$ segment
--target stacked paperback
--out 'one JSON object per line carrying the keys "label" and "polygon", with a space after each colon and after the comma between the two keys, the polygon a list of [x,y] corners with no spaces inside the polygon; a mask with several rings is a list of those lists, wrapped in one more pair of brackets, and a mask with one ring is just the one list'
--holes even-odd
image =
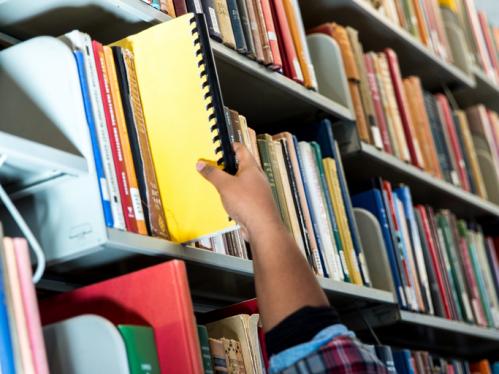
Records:
{"label": "stacked paperback", "polygon": [[372,181],[371,189],[352,195],[353,205],[371,212],[378,220],[382,233],[392,278],[399,304],[402,308],[485,326],[499,327],[499,280],[498,243],[483,234],[480,226],[460,220],[447,210],[435,212],[431,207],[420,205],[413,205],[409,188],[405,186],[393,188],[389,182],[378,179]]}
{"label": "stacked paperback", "polygon": [[313,33],[322,33],[328,35],[336,41],[341,49],[355,113],[358,131],[361,140],[374,146],[437,177],[484,198],[499,203],[498,191],[496,187],[499,182],[498,170],[499,164],[499,121],[497,113],[478,105],[462,110],[453,107],[445,95],[425,92],[418,77],[413,76],[402,78],[396,53],[390,49],[377,53],[373,52],[363,53],[356,30],[330,22],[309,31]]}

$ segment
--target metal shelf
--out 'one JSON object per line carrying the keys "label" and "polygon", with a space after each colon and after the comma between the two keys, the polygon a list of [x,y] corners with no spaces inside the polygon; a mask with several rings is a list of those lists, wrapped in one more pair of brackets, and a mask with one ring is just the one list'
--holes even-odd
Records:
{"label": "metal shelf", "polygon": [[[170,17],[139,0],[46,0],[42,2],[34,2],[30,0],[7,0],[0,3],[0,31],[21,39],[43,34],[57,36],[74,29],[78,29],[88,33],[94,38],[104,43],[109,43],[144,29],[156,23],[168,21]],[[353,120],[354,116],[349,109],[315,92],[309,90],[297,83],[226,47],[220,43],[212,41],[216,61],[225,104],[244,114],[252,126],[257,126],[294,119],[313,116],[318,112],[324,112],[340,120]]]}
{"label": "metal shelf", "polygon": [[[255,297],[252,261],[195,248],[180,245],[164,240],[112,229],[107,229],[107,240],[98,247],[78,254],[76,257],[60,259],[57,263],[48,264],[49,280],[42,285],[45,290],[58,289],[57,282],[53,279],[64,279],[64,286],[69,283],[83,285],[138,269],[170,259],[180,259],[186,261],[192,297],[199,300],[210,300],[211,304],[225,304],[237,302]],[[340,311],[357,310],[373,305],[386,304],[396,306],[393,294],[389,292],[326,279],[318,279],[321,285],[330,299]],[[58,276],[50,278],[50,274]]]}
{"label": "metal shelf", "polygon": [[429,90],[440,90],[444,84],[451,88],[464,87],[474,87],[473,78],[468,76],[455,66],[442,60],[404,29],[392,23],[363,0],[300,0],[302,14],[307,28],[313,27],[325,22],[330,22],[334,21],[346,26],[355,27],[359,32],[359,37],[365,51],[380,51],[388,47],[392,48],[398,55],[401,71],[404,76],[415,75],[420,77],[425,88]]}
{"label": "metal shelf", "polygon": [[487,227],[499,228],[499,206],[461,189],[445,181],[438,179],[414,166],[400,160],[394,156],[379,150],[373,146],[361,142],[360,149],[343,155],[343,159],[348,182],[352,187],[361,184],[371,177],[382,177],[393,183],[404,183],[410,187],[413,199],[416,203],[428,204],[436,208],[449,209],[462,218],[477,219]]}
{"label": "metal shelf", "polygon": [[[485,328],[459,321],[450,320],[439,317],[398,310],[386,309],[372,310],[364,316],[366,323],[370,325],[383,344],[416,349],[430,350],[435,353],[472,359],[477,358],[488,358],[494,360],[499,359],[499,330],[492,328]],[[366,325],[358,324],[356,327],[366,330]],[[367,339],[370,333],[365,332]]]}
{"label": "metal shelf", "polygon": [[458,90],[453,93],[458,104],[463,108],[476,104],[483,104],[494,111],[499,112],[499,86],[493,83],[487,75],[478,67],[474,66],[473,69],[473,73],[475,77],[476,85],[474,88]]}
{"label": "metal shelf", "polygon": [[69,176],[77,176],[87,172],[87,167],[86,160],[81,156],[70,153],[13,135],[4,132],[0,132],[0,156],[5,157],[5,162],[0,168],[0,182],[13,197],[18,197],[22,194],[28,194],[36,188],[42,188],[48,183],[62,177]]}

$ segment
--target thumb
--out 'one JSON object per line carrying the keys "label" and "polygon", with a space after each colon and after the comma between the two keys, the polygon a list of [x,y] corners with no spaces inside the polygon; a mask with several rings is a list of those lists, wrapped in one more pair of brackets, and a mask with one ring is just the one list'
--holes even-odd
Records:
{"label": "thumb", "polygon": [[228,181],[231,177],[231,175],[220,169],[203,160],[198,160],[196,167],[197,171],[207,180],[219,191],[222,185]]}

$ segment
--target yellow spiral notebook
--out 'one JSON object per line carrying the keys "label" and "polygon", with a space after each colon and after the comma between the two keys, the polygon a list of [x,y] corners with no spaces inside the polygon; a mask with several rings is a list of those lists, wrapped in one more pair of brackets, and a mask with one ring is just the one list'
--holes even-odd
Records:
{"label": "yellow spiral notebook", "polygon": [[134,54],[136,71],[150,145],[159,188],[171,240],[183,243],[232,229],[236,225],[229,218],[214,187],[195,170],[198,158],[216,162],[230,172],[235,174],[236,164],[228,135],[223,109],[223,103],[205,22],[202,15],[187,14],[126,38],[114,44],[130,50]]}

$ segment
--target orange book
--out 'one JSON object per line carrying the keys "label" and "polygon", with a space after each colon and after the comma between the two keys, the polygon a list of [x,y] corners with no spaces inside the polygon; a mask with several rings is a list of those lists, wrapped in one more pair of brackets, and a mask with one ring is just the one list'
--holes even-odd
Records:
{"label": "orange book", "polygon": [[166,10],[167,14],[171,16],[172,17],[176,17],[176,15],[173,0],[166,0]]}
{"label": "orange book", "polygon": [[41,301],[40,308],[43,325],[50,324],[83,314],[97,314],[116,324],[146,325],[153,327],[161,373],[203,374],[203,370],[196,324],[184,261],[173,260],[164,263],[55,296]]}
{"label": "orange book", "polygon": [[308,88],[316,90],[318,88],[314,70],[308,49],[303,26],[299,11],[292,0],[283,0],[284,9],[288,20],[289,26],[297,54],[302,73],[303,73],[304,85]]}
{"label": "orange book", "polygon": [[492,374],[489,361],[487,359],[483,359],[483,360],[476,362],[470,364],[470,368],[472,373],[475,374]]}
{"label": "orange book", "polygon": [[148,235],[144,213],[142,207],[136,174],[125,118],[119,88],[112,50],[107,46],[103,46],[105,61],[107,68],[111,94],[115,115],[119,137],[121,145],[121,151],[124,162],[126,178],[126,186],[128,187],[131,198],[137,228],[137,232],[144,235]]}
{"label": "orange book", "polygon": [[423,13],[423,9],[421,8],[421,4],[419,0],[412,0],[415,12],[419,34],[420,39],[423,44],[427,46],[429,45],[429,36],[426,22],[425,17]]}

